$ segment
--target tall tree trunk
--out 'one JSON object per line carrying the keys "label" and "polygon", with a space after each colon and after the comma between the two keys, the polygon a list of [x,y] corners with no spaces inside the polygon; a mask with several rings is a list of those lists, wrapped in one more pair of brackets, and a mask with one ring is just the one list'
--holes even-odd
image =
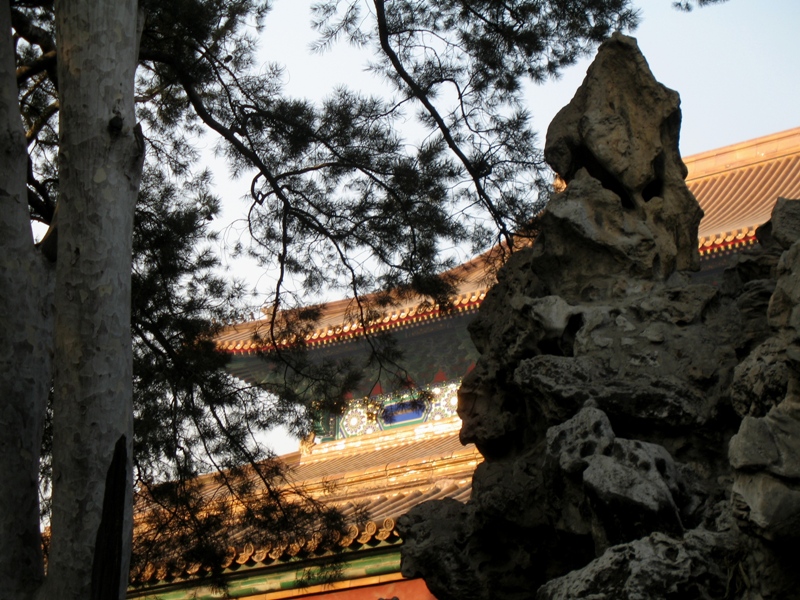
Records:
{"label": "tall tree trunk", "polygon": [[0,315],[0,468],[0,597],[29,598],[44,576],[39,521],[38,479],[43,420],[52,372],[52,292],[53,268],[34,247],[28,210],[26,180],[27,154],[24,133],[18,105],[14,52],[11,40],[10,8],[8,0],[0,0]]}
{"label": "tall tree trunk", "polygon": [[137,0],[56,0],[56,19],[60,113],[58,251],[56,289],[52,536],[47,578],[40,597],[76,600],[123,597],[127,584],[131,537],[132,364],[130,323],[131,247],[134,209],[140,182],[143,153],[141,133],[134,123],[134,80],[138,51]]}

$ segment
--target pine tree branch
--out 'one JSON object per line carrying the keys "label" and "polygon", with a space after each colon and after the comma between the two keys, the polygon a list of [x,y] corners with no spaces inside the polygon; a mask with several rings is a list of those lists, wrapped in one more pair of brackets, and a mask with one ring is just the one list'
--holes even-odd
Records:
{"label": "pine tree branch", "polygon": [[17,85],[21,85],[39,73],[46,71],[52,80],[52,75],[56,73],[56,53],[54,50],[42,54],[29,64],[20,66],[16,70]]}
{"label": "pine tree branch", "polygon": [[16,73],[18,85],[38,73],[46,70],[53,84],[57,89],[56,52],[55,42],[49,32],[33,23],[25,13],[16,9],[11,9],[11,16],[12,27],[18,35],[32,45],[37,46],[41,49],[42,55],[29,65],[18,67]]}
{"label": "pine tree branch", "polygon": [[59,104],[57,100],[45,108],[26,132],[26,141],[29,146],[36,138],[41,130],[47,125],[50,120],[59,110]]}
{"label": "pine tree branch", "polygon": [[11,12],[12,26],[17,34],[31,44],[39,47],[43,53],[52,52],[56,50],[55,42],[49,32],[34,24],[24,12],[14,9]]}
{"label": "pine tree branch", "polygon": [[449,128],[429,98],[427,94],[405,68],[390,43],[384,0],[374,0],[378,29],[378,35],[381,48],[386,55],[396,72],[409,88],[414,97],[420,102],[436,124],[446,143],[468,172],[475,186],[479,197],[491,216],[509,247],[513,247],[513,235],[508,230],[500,212],[484,189],[481,179],[485,174],[480,172],[476,166],[464,153],[456,142]]}

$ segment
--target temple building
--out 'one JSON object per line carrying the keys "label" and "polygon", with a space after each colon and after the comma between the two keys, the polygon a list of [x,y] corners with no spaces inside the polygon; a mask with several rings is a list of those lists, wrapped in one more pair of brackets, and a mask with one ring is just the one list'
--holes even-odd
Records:
{"label": "temple building", "polygon": [[[417,389],[425,390],[424,401],[417,403],[407,389],[392,387],[392,382],[374,378],[341,415],[321,422],[317,438],[304,444],[300,451],[281,457],[292,469],[293,479],[318,499],[340,506],[346,514],[360,508],[368,510],[369,520],[340,539],[344,561],[336,582],[316,585],[308,582],[307,571],[322,560],[311,543],[301,540],[283,546],[262,548],[248,544],[232,550],[227,565],[228,597],[256,600],[295,598],[330,600],[433,600],[423,581],[404,579],[400,572],[400,539],[395,526],[398,518],[413,506],[430,499],[445,498],[467,501],[471,488],[471,474],[483,458],[474,446],[461,446],[458,436],[460,421],[456,414],[456,393],[461,379],[474,365],[477,355],[466,330],[492,283],[484,256],[458,267],[460,283],[449,311],[420,301],[391,307],[366,327],[368,331],[392,330],[406,359],[403,365]],[[706,214],[699,228],[700,280],[717,283],[730,256],[756,243],[756,228],[768,220],[777,197],[800,198],[800,127],[684,158],[688,171],[687,183]],[[364,325],[349,317],[352,301],[348,299],[327,304],[318,328],[307,335],[307,344],[318,355],[333,358],[363,351]],[[259,383],[268,375],[255,334],[267,323],[265,319],[233,326],[218,338],[219,349],[231,354],[230,371],[246,382]],[[155,565],[142,578],[149,584],[128,594],[132,598],[159,598],[165,600],[222,597],[208,587],[188,590],[185,582],[196,575],[189,572],[170,572]]]}

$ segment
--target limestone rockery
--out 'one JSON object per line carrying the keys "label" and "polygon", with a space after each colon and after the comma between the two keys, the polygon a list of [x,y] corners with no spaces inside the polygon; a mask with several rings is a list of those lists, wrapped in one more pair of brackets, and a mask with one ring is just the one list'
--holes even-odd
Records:
{"label": "limestone rockery", "polygon": [[697,231],[702,212],[684,182],[686,171],[678,151],[680,112],[678,94],[656,82],[634,39],[615,33],[602,47],[573,100],[556,117],[548,130],[545,157],[567,185],[547,205],[536,244],[511,256],[470,331],[481,358],[462,386],[459,397],[462,442],[474,442],[486,459],[474,474],[472,499],[466,504],[444,500],[422,504],[401,519],[404,575],[422,576],[439,600],[535,599],[539,600],[752,599],[800,598],[800,575],[795,552],[800,536],[800,201],[779,200],[771,221],[758,231],[759,247],[737,257],[719,287],[693,282],[691,273],[698,268]]}

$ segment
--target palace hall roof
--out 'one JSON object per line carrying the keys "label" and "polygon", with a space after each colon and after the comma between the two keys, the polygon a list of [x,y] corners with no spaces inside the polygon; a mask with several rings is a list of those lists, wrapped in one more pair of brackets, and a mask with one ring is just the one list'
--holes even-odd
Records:
{"label": "palace hall roof", "polygon": [[[345,516],[366,513],[368,520],[360,525],[353,524],[338,543],[345,551],[390,550],[401,542],[396,529],[396,520],[414,506],[428,500],[451,498],[464,502],[470,497],[472,472],[483,459],[474,445],[462,446],[458,440],[459,418],[452,418],[315,445],[280,457],[289,467],[289,479],[319,500],[340,508]],[[258,548],[246,541],[247,537],[243,531],[241,545],[231,548],[224,567],[230,576],[249,576],[266,568],[279,570],[301,559],[310,560],[329,553],[328,549],[317,548],[315,540],[298,539],[279,545]],[[147,587],[141,589],[141,594],[148,595],[162,588],[167,589],[199,575],[196,566],[186,565],[170,568],[151,564],[144,572],[136,573],[136,579]],[[133,590],[128,597],[136,597],[140,594]]]}
{"label": "palace hall roof", "polygon": [[689,170],[686,183],[698,200],[705,213],[699,229],[699,248],[702,255],[736,244],[754,243],[756,227],[769,220],[772,209],[778,197],[800,198],[800,127],[683,158]]}

